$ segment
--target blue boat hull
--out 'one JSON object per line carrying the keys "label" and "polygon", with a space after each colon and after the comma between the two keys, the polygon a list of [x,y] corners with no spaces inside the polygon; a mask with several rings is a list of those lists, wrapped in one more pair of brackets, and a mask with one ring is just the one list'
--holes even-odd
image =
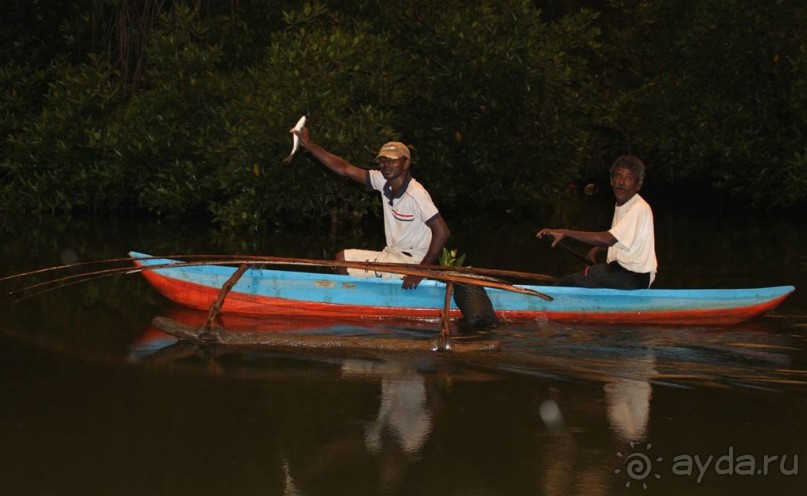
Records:
{"label": "blue boat hull", "polygon": [[[497,314],[502,321],[549,320],[565,322],[655,324],[730,324],[754,319],[775,308],[796,289],[792,286],[784,286],[744,289],[680,289],[616,290],[523,285],[552,297],[549,301],[530,295],[498,289],[487,288],[487,293]],[[402,290],[400,281],[392,280],[355,278],[342,275],[254,268],[245,272],[229,293],[222,308],[223,312],[250,315],[304,315],[334,317],[437,319],[444,304],[446,283],[425,279],[416,290]],[[196,265],[143,270],[143,275],[161,294],[180,305],[205,310],[216,300],[220,289],[234,272],[236,268],[220,265]],[[154,258],[142,253],[130,252],[138,266],[145,268],[178,263],[174,260]],[[451,316],[461,316],[459,310],[452,304]]]}

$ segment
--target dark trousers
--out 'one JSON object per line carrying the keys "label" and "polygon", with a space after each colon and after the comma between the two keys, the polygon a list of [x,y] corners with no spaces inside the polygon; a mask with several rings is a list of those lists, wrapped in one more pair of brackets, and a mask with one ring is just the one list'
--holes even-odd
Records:
{"label": "dark trousers", "polygon": [[647,289],[650,283],[650,273],[638,273],[627,270],[615,261],[608,264],[596,264],[588,267],[583,271],[566,276],[562,278],[555,283],[556,286],[567,286],[593,288],[634,289]]}

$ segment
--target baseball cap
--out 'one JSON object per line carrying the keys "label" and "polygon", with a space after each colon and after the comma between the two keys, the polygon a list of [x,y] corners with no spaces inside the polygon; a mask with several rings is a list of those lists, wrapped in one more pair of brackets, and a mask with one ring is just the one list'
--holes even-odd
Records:
{"label": "baseball cap", "polygon": [[405,157],[411,160],[411,156],[409,148],[401,142],[388,142],[382,146],[376,157],[376,160],[383,157],[394,159]]}

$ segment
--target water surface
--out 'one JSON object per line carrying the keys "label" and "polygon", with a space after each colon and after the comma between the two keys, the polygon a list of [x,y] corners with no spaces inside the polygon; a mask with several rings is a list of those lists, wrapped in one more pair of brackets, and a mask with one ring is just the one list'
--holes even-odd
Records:
{"label": "water surface", "polygon": [[[794,284],[798,291],[769,316],[743,325],[706,327],[561,325],[549,322],[500,325],[482,337],[501,341],[501,352],[472,354],[305,350],[234,349],[183,345],[153,329],[151,319],[179,312],[135,275],[100,279],[19,300],[3,297],[0,330],[0,440],[0,493],[17,495],[338,494],[508,495],[703,494],[805,494],[807,490],[807,366],[807,276],[807,227],[790,220],[710,219],[694,215],[657,213],[657,244],[662,268],[657,287],[741,287]],[[301,232],[222,234],[205,225],[151,220],[1,216],[0,225],[5,240],[0,251],[0,276],[64,263],[122,257],[131,249],[155,253],[257,253],[322,259],[361,240],[381,243],[381,233],[337,232],[314,228]],[[576,268],[576,261],[533,237],[548,221],[533,224],[482,220],[452,223],[453,241],[474,265],[561,275]],[[314,323],[331,332],[361,332],[364,325],[402,333],[434,333],[436,325],[322,322]],[[557,214],[557,226],[582,217],[594,229],[609,217],[586,205],[573,205]],[[273,324],[302,328],[313,323],[286,319]]]}

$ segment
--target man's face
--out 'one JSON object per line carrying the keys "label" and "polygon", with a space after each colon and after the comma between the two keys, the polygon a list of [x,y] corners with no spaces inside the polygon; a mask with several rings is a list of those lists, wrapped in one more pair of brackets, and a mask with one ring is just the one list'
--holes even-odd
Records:
{"label": "man's face", "polygon": [[402,157],[395,159],[387,157],[380,157],[377,162],[379,167],[379,170],[387,181],[395,179],[402,176],[408,168],[409,162],[406,157]]}
{"label": "man's face", "polygon": [[636,174],[626,167],[619,166],[614,169],[611,175],[610,181],[616,200],[617,205],[621,206],[630,199],[640,190],[642,183],[639,179]]}

